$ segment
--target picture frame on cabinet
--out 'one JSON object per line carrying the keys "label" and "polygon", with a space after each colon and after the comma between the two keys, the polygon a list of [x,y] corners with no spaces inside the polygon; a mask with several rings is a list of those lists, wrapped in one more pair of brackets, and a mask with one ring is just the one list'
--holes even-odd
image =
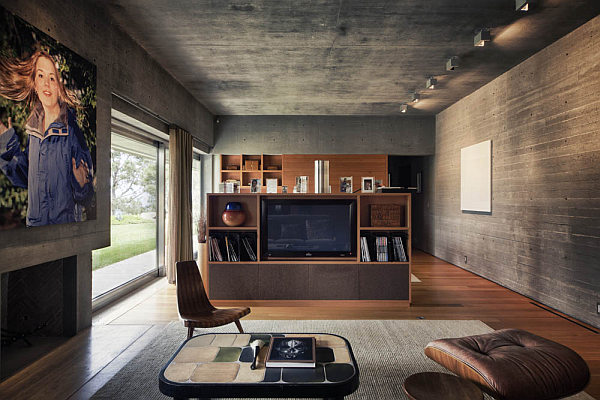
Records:
{"label": "picture frame on cabinet", "polygon": [[374,177],[362,177],[361,192],[364,193],[374,193]]}
{"label": "picture frame on cabinet", "polygon": [[340,192],[343,193],[352,193],[353,189],[353,179],[350,175],[350,177],[340,177]]}

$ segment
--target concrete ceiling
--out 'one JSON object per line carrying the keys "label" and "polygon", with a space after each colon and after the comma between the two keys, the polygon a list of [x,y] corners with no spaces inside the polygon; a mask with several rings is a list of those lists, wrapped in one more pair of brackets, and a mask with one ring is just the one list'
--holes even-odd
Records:
{"label": "concrete ceiling", "polygon": [[[600,13],[600,0],[539,0],[537,7],[528,13],[514,11],[514,0],[406,0],[402,1],[366,0],[311,1],[255,0],[204,1],[194,0],[112,0],[102,2],[121,27],[215,115],[399,115],[401,103],[410,101],[414,90],[420,91],[422,101],[409,107],[408,115],[434,115],[576,28]],[[473,38],[480,28],[490,28],[492,41],[484,47],[473,47]],[[460,65],[455,71],[446,71],[445,64],[450,56],[458,56]],[[436,76],[439,83],[435,90],[425,90],[425,80],[430,75]]]}

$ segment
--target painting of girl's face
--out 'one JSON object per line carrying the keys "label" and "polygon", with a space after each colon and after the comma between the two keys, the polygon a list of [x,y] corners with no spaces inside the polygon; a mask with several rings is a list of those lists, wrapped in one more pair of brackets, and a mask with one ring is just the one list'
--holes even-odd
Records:
{"label": "painting of girl's face", "polygon": [[39,57],[36,64],[34,84],[35,90],[40,101],[45,108],[55,107],[58,102],[59,85],[55,67],[53,62],[46,57]]}

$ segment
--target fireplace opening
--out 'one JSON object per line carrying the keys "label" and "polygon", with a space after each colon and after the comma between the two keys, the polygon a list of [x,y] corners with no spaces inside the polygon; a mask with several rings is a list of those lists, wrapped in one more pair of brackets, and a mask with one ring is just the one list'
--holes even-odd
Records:
{"label": "fireplace opening", "polygon": [[61,345],[76,333],[76,286],[77,258],[73,256],[1,274],[0,302],[1,306],[0,317],[1,344],[0,357],[0,380],[4,380]]}

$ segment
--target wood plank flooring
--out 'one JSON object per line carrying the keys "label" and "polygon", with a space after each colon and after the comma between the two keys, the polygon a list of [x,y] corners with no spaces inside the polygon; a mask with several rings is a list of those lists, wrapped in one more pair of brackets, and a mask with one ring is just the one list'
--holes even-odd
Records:
{"label": "wood plank flooring", "polygon": [[[600,335],[589,330],[600,330],[586,325],[581,326],[534,305],[531,300],[502,287],[422,252],[413,251],[413,272],[422,282],[413,284],[413,306],[407,307],[366,305],[358,307],[330,306],[294,307],[294,316],[302,319],[479,319],[495,329],[512,327],[524,329],[559,342],[577,351],[587,362],[592,372],[592,380],[586,391],[595,398],[600,398]],[[81,332],[54,351],[0,384],[0,399],[87,399],[143,348],[167,323],[178,319],[174,286],[167,284],[164,279],[160,279],[116,305],[94,314],[92,327]],[[252,313],[244,319],[290,319],[290,307],[252,307]]]}

